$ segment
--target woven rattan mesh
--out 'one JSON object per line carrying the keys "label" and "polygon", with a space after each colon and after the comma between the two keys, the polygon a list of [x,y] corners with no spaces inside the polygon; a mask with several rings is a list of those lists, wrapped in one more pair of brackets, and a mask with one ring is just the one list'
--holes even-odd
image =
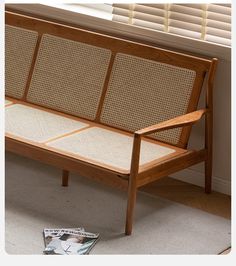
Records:
{"label": "woven rattan mesh", "polygon": [[[73,134],[48,143],[47,145],[72,154],[76,155],[81,156],[86,159],[91,161],[117,168],[124,170],[129,170],[130,168],[133,142],[133,138],[129,136],[105,129],[96,127],[91,127],[93,128],[86,129],[78,133]],[[141,146],[140,165],[150,162],[154,160],[159,159],[165,156],[175,152],[175,150],[167,147],[152,143],[142,140]]]}
{"label": "woven rattan mesh", "polygon": [[38,33],[36,32],[27,30],[17,27],[6,25],[5,30],[5,81],[6,95],[14,97],[19,99],[23,96],[27,81],[34,53],[35,48],[37,41]]}
{"label": "woven rattan mesh", "polygon": [[53,138],[58,137],[64,134],[69,133],[82,128],[88,126],[87,124],[69,118],[31,107],[19,104],[15,104],[5,108],[5,129],[7,133],[29,140],[36,142],[43,142]]}
{"label": "woven rattan mesh", "polygon": [[[110,125],[130,131],[134,131],[186,113],[190,98],[196,74],[195,71],[133,56],[120,53],[116,56],[109,85],[105,99],[101,115],[101,122]],[[161,132],[153,135],[154,138],[174,144],[178,143],[182,129],[172,129],[167,131]]]}
{"label": "woven rattan mesh", "polygon": [[35,68],[27,98],[28,101],[60,111],[81,117],[93,120],[95,118],[108,67],[111,54],[110,50],[105,49],[66,39],[45,34],[47,35],[43,36],[38,55]]}

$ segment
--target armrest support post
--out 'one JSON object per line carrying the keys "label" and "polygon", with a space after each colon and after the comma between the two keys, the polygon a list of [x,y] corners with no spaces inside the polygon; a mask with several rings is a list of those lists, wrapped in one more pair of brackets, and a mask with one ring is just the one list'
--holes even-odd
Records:
{"label": "armrest support post", "polygon": [[136,200],[137,184],[137,177],[139,169],[140,152],[141,142],[141,136],[136,134],[134,134],[133,147],[131,163],[131,169],[129,178],[128,191],[127,213],[126,218],[126,230],[125,228],[126,235],[130,235],[132,231],[133,217],[134,208]]}
{"label": "armrest support post", "polygon": [[134,135],[133,145],[131,164],[131,170],[130,174],[135,175],[135,174],[139,172],[138,171],[140,156],[141,139],[141,135],[135,134]]}

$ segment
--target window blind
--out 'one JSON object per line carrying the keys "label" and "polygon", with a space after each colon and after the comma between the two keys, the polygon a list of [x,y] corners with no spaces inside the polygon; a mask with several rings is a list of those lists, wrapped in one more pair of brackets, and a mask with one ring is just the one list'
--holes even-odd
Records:
{"label": "window blind", "polygon": [[153,30],[155,30],[178,35],[229,46],[231,45],[231,4],[144,4],[138,3],[140,4],[113,4],[112,16],[112,20],[118,22],[128,24]]}

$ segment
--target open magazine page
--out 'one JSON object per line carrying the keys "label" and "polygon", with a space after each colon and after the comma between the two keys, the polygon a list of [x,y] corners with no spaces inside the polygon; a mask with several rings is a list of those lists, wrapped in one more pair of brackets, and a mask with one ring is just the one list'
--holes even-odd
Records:
{"label": "open magazine page", "polygon": [[50,241],[49,240],[48,242],[49,238],[47,238],[47,243],[46,247],[44,251],[45,254],[50,254],[71,255],[81,255],[88,254],[91,249],[99,238],[99,234],[97,234],[86,232],[82,230],[67,230],[63,229],[59,232],[54,232],[59,234],[57,234],[57,236],[52,237]]}

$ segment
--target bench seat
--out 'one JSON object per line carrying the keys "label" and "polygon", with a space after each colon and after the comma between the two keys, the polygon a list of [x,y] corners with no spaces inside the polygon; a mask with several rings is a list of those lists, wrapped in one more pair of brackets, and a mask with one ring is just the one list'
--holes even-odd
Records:
{"label": "bench seat", "polygon": [[[17,101],[14,105],[14,99],[12,104],[6,107],[6,124],[5,128],[7,136],[37,145],[42,144],[45,148],[77,159],[83,161],[102,167],[107,168],[113,171],[125,175],[129,175],[130,171],[133,142],[133,134],[114,129],[89,121],[85,122],[71,116],[66,116],[57,112],[52,112],[51,110],[32,105],[28,105]],[[143,170],[151,164],[155,164],[170,158],[186,151],[177,147],[161,143],[155,140],[146,139],[142,140],[140,162],[140,170]]]}

